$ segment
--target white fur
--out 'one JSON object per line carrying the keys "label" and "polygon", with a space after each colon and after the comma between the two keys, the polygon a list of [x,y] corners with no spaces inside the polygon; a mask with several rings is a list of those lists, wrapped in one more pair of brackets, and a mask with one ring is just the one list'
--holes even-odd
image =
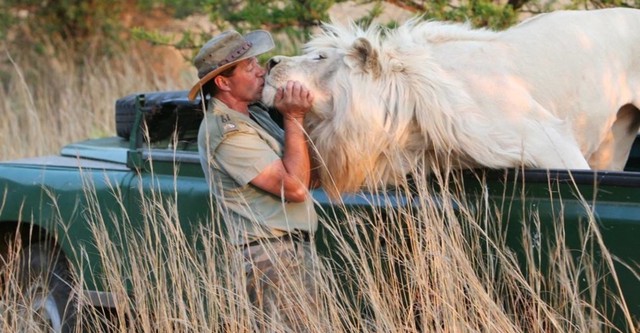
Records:
{"label": "white fur", "polygon": [[272,103],[276,88],[291,79],[299,80],[315,94],[314,109],[307,117],[306,127],[324,166],[320,172],[323,185],[340,192],[355,191],[363,185],[392,184],[419,166],[430,168],[443,166],[500,168],[521,166],[542,168],[597,169],[622,169],[640,122],[640,11],[632,9],[606,9],[594,11],[561,11],[537,16],[505,31],[474,30],[465,25],[412,20],[393,30],[374,27],[364,30],[354,26],[325,25],[323,34],[312,37],[301,56],[273,58],[277,63],[266,78],[263,101]]}

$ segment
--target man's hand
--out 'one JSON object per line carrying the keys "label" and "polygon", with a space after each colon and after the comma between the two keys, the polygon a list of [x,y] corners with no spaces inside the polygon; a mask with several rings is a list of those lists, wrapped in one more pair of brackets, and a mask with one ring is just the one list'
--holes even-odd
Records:
{"label": "man's hand", "polygon": [[313,99],[312,93],[298,81],[288,81],[285,87],[278,88],[274,100],[274,106],[286,119],[287,117],[300,120],[300,119],[304,118],[305,114],[311,110]]}
{"label": "man's hand", "polygon": [[292,202],[301,202],[307,199],[309,194],[308,190],[311,177],[311,164],[306,134],[302,125],[305,114],[311,110],[313,99],[311,92],[298,81],[288,81],[285,87],[278,88],[274,101],[274,105],[284,117],[284,130],[285,134],[284,151],[282,159],[275,162],[270,165],[251,181],[252,184],[266,191]]}

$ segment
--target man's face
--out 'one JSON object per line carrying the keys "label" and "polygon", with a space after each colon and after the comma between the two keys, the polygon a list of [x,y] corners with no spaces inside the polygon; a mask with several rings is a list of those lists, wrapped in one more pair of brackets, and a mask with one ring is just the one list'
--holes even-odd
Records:
{"label": "man's face", "polygon": [[242,61],[237,65],[232,75],[228,77],[229,85],[231,89],[230,93],[237,99],[248,103],[258,101],[261,97],[261,95],[264,84],[264,77],[266,70],[258,63],[256,58],[253,57]]}

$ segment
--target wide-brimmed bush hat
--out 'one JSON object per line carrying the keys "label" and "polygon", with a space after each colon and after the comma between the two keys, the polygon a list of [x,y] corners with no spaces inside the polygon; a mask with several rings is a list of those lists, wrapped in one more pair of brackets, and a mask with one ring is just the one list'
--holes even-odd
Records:
{"label": "wide-brimmed bush hat", "polygon": [[260,55],[273,49],[275,45],[273,40],[269,32],[262,30],[251,31],[243,36],[243,35],[233,30],[229,30],[218,35],[209,40],[200,50],[194,59],[194,64],[198,72],[199,81],[192,87],[189,93],[189,99],[194,100],[198,94],[203,85],[223,71],[242,60]]}

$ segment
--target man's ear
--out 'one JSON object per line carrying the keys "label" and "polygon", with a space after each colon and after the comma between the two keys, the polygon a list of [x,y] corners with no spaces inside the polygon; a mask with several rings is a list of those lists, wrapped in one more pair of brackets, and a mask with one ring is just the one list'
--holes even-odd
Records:
{"label": "man's ear", "polygon": [[378,78],[381,74],[381,66],[378,57],[378,53],[367,39],[361,37],[356,39],[351,47],[347,52],[345,59],[346,64],[353,69],[358,70],[364,73],[367,73],[373,76],[373,78]]}
{"label": "man's ear", "polygon": [[215,77],[214,77],[213,81],[220,91],[229,91],[230,89],[228,81],[228,79],[223,76],[219,75]]}

